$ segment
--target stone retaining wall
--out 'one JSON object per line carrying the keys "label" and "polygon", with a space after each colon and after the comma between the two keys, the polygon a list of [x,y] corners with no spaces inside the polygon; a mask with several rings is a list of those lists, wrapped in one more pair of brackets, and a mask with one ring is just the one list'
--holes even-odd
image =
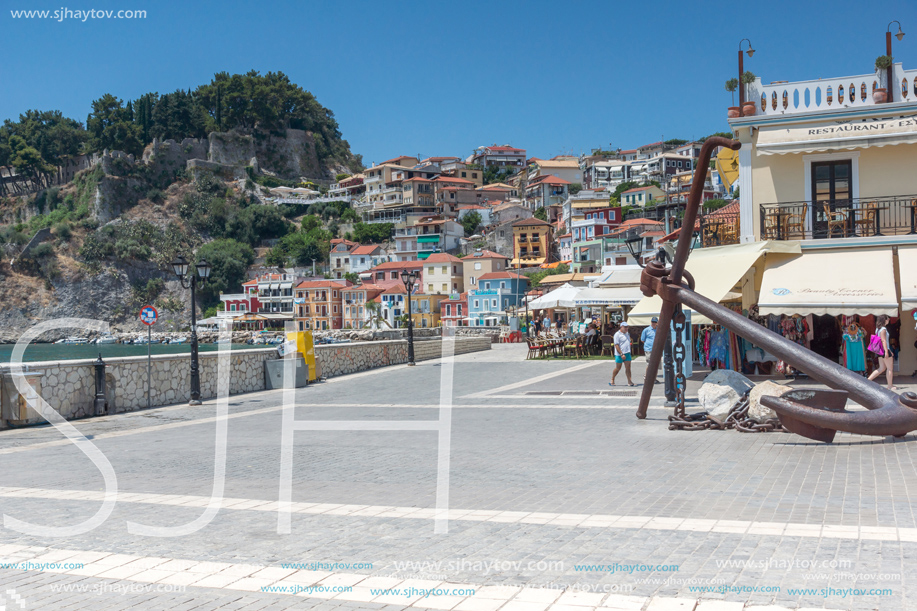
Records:
{"label": "stone retaining wall", "polygon": [[[54,409],[70,420],[92,415],[95,390],[94,375],[94,360],[66,360],[53,362],[31,362],[22,364],[26,373],[40,373],[40,394]],[[407,362],[407,340],[390,340],[315,346],[316,358],[322,376],[327,378]],[[146,407],[147,357],[106,358],[106,378],[109,413],[128,412]],[[190,360],[188,354],[156,355],[152,359],[151,405],[158,406],[189,401]],[[263,361],[277,358],[276,348],[234,350],[230,356],[231,365],[229,377],[231,395],[265,389]],[[202,399],[209,399],[216,396],[218,352],[199,354]],[[415,340],[415,362],[441,357],[442,339]],[[456,338],[455,355],[491,349],[491,339],[483,337],[460,337]],[[13,391],[8,365],[0,365],[3,396]],[[30,413],[27,424],[42,422],[37,413]],[[7,428],[11,423],[0,418],[0,429]]]}
{"label": "stone retaining wall", "polygon": [[[57,411],[70,420],[91,415],[95,391],[94,372],[94,359],[48,362],[31,362],[22,364],[26,373],[40,373],[41,397]],[[109,414],[136,410],[147,406],[147,356],[110,358],[106,360],[106,379]],[[157,406],[189,401],[190,362],[188,354],[154,355],[151,368],[151,405]],[[263,361],[277,358],[276,348],[233,351],[230,356],[230,394],[264,389]],[[201,389],[202,398],[206,399],[216,397],[218,359],[216,351],[199,354]],[[4,393],[8,392],[6,386],[11,383],[9,376],[4,376]],[[2,367],[0,372],[7,374],[9,367]],[[29,420],[40,419],[36,412]],[[6,422],[0,419],[0,428]]]}

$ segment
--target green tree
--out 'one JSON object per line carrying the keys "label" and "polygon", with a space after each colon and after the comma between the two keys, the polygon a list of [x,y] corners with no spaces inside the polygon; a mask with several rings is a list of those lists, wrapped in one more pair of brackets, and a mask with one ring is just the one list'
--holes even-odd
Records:
{"label": "green tree", "polygon": [[247,269],[254,261],[254,250],[246,244],[230,239],[218,239],[203,245],[197,251],[195,258],[195,264],[203,258],[212,266],[210,277],[200,290],[204,300],[202,305],[212,305],[219,301],[219,294],[236,290],[247,278]]}
{"label": "green tree", "polygon": [[353,230],[353,235],[354,241],[364,244],[377,243],[385,242],[391,239],[394,233],[394,223],[374,223],[370,224],[362,223],[355,223]]}
{"label": "green tree", "polygon": [[460,221],[464,229],[465,236],[469,236],[474,234],[476,229],[481,225],[482,219],[481,215],[476,211],[472,211],[463,217]]}
{"label": "green tree", "polygon": [[548,217],[547,216],[547,209],[544,207],[540,207],[535,210],[533,216],[537,219],[544,221],[547,221]]}
{"label": "green tree", "polygon": [[[207,115],[203,108],[195,102],[194,96],[180,89],[170,94],[165,94],[158,98],[152,106],[152,121],[148,131],[148,143],[152,138],[167,139],[173,139],[180,142],[184,138],[201,138],[206,136],[206,129]],[[153,99],[154,94],[148,94],[148,99]]]}
{"label": "green tree", "polygon": [[322,227],[322,223],[321,218],[313,214],[308,215],[304,216],[301,222],[301,227],[304,232],[307,232],[314,229]]}
{"label": "green tree", "polygon": [[[38,186],[49,186],[60,167],[67,159],[80,154],[88,135],[79,122],[63,116],[60,111],[47,111],[29,110],[20,115],[18,121],[6,120],[0,128],[0,165],[14,165],[20,173],[26,174],[33,178]],[[6,191],[0,185],[0,195]]]}
{"label": "green tree", "polygon": [[87,130],[89,134],[88,147],[91,151],[100,152],[106,149],[123,151],[130,154],[138,155],[142,152],[144,144],[142,140],[143,132],[142,127],[131,120],[129,111],[123,106],[122,100],[110,94],[106,94],[92,102],[92,110],[87,119]]}

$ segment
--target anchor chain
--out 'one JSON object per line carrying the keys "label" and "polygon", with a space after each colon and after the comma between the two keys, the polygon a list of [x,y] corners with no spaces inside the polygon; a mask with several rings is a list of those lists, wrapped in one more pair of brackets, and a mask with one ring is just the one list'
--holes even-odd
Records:
{"label": "anchor chain", "polygon": [[676,399],[675,416],[685,417],[685,403],[686,381],[685,371],[686,349],[684,343],[686,317],[682,309],[681,304],[677,304],[673,318],[674,343],[673,356],[675,363],[675,385]]}
{"label": "anchor chain", "polygon": [[678,413],[678,407],[675,414],[668,417],[670,430],[684,430],[688,431],[703,430],[726,430],[733,429],[745,433],[770,432],[789,432],[780,422],[778,418],[771,418],[760,424],[749,416],[749,401],[747,393],[737,401],[730,410],[725,419],[721,420],[710,415],[706,412],[700,412],[692,414]]}

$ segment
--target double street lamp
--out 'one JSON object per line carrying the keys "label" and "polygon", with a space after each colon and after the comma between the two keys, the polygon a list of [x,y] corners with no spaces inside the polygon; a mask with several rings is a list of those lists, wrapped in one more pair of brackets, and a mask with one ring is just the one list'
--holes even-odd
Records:
{"label": "double street lamp", "polygon": [[211,274],[211,265],[203,257],[195,266],[198,274],[189,273],[189,262],[180,254],[172,264],[174,272],[183,288],[191,290],[191,389],[189,405],[201,405],[200,378],[198,352],[198,344],[196,318],[196,291],[199,277],[201,284],[205,283]]}
{"label": "double street lamp", "polygon": [[417,280],[417,273],[414,271],[409,271],[405,269],[401,272],[400,277],[406,289],[407,293],[408,333],[408,366],[415,366],[414,354],[413,333],[413,327],[412,306],[411,297],[414,286]]}

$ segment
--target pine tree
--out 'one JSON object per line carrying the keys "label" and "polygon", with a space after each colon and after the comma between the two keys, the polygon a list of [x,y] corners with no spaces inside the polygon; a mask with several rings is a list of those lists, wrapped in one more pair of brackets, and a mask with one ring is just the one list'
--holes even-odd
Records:
{"label": "pine tree", "polygon": [[216,120],[218,128],[217,131],[222,133],[222,86],[218,85],[217,89],[216,100]]}

